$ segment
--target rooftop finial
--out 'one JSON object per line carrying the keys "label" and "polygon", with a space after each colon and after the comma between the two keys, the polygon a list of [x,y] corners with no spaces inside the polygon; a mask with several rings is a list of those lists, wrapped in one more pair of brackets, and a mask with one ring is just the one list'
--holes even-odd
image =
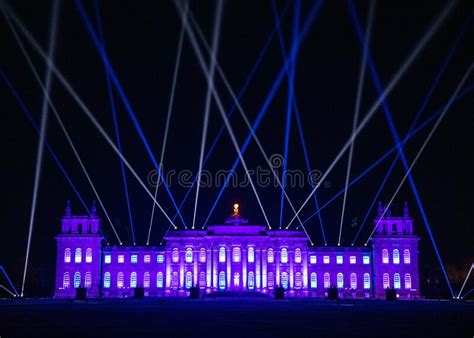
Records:
{"label": "rooftop finial", "polygon": [[227,219],[226,220],[226,224],[236,224],[236,225],[240,224],[244,224],[248,222],[248,220],[243,218],[241,218],[239,211],[239,205],[238,203],[234,203],[233,206],[233,213],[231,217]]}
{"label": "rooftop finial", "polygon": [[65,214],[66,217],[71,217],[72,215],[71,205],[70,200],[68,200],[66,205]]}
{"label": "rooftop finial", "polygon": [[403,217],[406,218],[410,217],[409,216],[409,210],[408,205],[406,200],[404,203],[403,213]]}
{"label": "rooftop finial", "polygon": [[381,216],[383,213],[382,202],[380,201],[378,201],[377,214],[379,216]]}
{"label": "rooftop finial", "polygon": [[91,216],[96,216],[97,213],[96,202],[97,201],[93,200],[91,211]]}

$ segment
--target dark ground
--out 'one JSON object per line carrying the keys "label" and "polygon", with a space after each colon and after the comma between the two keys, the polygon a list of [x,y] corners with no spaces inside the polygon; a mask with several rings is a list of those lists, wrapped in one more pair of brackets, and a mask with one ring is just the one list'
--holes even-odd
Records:
{"label": "dark ground", "polygon": [[108,300],[101,303],[95,301],[87,303],[67,301],[57,301],[48,299],[17,302],[0,301],[0,337],[27,337],[31,336],[46,337],[66,336],[71,337],[97,336],[110,337],[303,337],[470,337],[474,336],[474,302],[455,303],[446,301],[425,301],[397,302],[375,301],[337,302],[308,300],[290,300],[278,301],[270,299],[209,299],[205,300],[167,299],[163,302],[159,300]]}

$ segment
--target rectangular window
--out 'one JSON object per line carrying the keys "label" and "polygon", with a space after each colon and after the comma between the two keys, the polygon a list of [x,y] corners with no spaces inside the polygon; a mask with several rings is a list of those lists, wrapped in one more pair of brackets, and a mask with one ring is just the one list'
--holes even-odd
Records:
{"label": "rectangular window", "polygon": [[149,255],[145,255],[144,258],[144,262],[146,263],[150,263],[151,259],[151,256]]}
{"label": "rectangular window", "polygon": [[131,263],[135,263],[133,264],[137,263],[138,259],[138,257],[135,253],[134,255],[131,255]]}
{"label": "rectangular window", "polygon": [[370,256],[363,256],[363,264],[370,264]]}
{"label": "rectangular window", "polygon": [[350,264],[356,264],[356,256],[350,256]]}
{"label": "rectangular window", "polygon": [[336,260],[337,264],[343,264],[343,256],[336,256]]}
{"label": "rectangular window", "polygon": [[323,263],[325,264],[329,264],[330,262],[330,257],[328,256],[323,256]]}
{"label": "rectangular window", "polygon": [[315,255],[311,255],[310,258],[310,264],[316,264],[317,262],[317,256]]}
{"label": "rectangular window", "polygon": [[104,258],[104,263],[106,264],[110,264],[111,262],[111,255],[105,255]]}
{"label": "rectangular window", "polygon": [[157,256],[157,263],[163,263],[164,261],[164,255],[160,254],[158,255]]}
{"label": "rectangular window", "polygon": [[118,255],[118,263],[124,263],[124,255]]}

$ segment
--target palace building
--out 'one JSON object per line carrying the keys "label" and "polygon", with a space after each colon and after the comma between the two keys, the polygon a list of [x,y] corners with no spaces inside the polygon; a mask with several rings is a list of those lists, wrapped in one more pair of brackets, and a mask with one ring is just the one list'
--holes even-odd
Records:
{"label": "palace building", "polygon": [[169,230],[161,246],[105,246],[99,231],[100,220],[93,205],[91,216],[73,216],[69,202],[62,220],[61,232],[56,238],[57,246],[55,298],[75,298],[77,288],[86,288],[87,297],[133,297],[136,288],[143,288],[146,297],[187,296],[191,287],[199,287],[204,295],[222,292],[238,295],[249,293],[271,294],[278,285],[286,289],[286,297],[326,297],[328,288],[337,287],[340,297],[363,298],[385,298],[385,289],[394,288],[401,299],[419,299],[418,246],[419,237],[413,235],[413,222],[405,202],[402,216],[392,216],[388,210],[384,217],[380,201],[374,221],[378,226],[369,246],[353,246],[347,247],[311,246],[303,230],[271,230],[261,225],[251,225],[239,215],[238,205],[234,205],[234,214],[222,225],[212,225],[203,230]]}

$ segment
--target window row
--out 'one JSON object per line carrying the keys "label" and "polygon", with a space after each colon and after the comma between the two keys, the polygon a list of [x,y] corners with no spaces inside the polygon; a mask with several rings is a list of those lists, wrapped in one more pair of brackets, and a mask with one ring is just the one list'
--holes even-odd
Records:
{"label": "window row", "polygon": [[[401,289],[401,277],[399,273],[395,273],[393,276],[393,288],[396,289]],[[412,281],[410,273],[406,273],[404,276],[404,288],[408,290],[412,288]],[[383,289],[386,289],[391,287],[390,279],[390,275],[388,273],[384,273],[383,276]]]}
{"label": "window row", "polygon": [[[317,264],[318,260],[318,256],[316,255],[310,255],[310,264]],[[344,256],[340,255],[336,255],[336,263],[339,264],[343,264],[344,262]],[[357,264],[357,256],[353,255],[349,256],[349,263],[352,264]],[[370,256],[366,255],[365,254],[362,258],[363,264],[370,264]],[[323,264],[330,264],[331,259],[329,255],[324,255],[323,258]]]}
{"label": "window row", "polygon": [[[82,254],[82,249],[80,248],[76,248],[74,254],[74,262],[77,263],[81,263],[83,255]],[[71,249],[67,247],[64,251],[64,262],[66,263],[70,263],[71,261]],[[91,263],[92,261],[92,249],[87,247],[85,257],[85,262],[87,263]]]}
{"label": "window row", "polygon": [[[80,272],[75,272],[73,276],[73,284],[74,288],[84,287],[86,288],[90,288],[92,284],[92,279],[91,272],[86,272],[84,278],[84,282],[82,281],[82,277]],[[69,272],[65,272],[63,275],[63,289],[67,289],[70,288],[71,284],[71,277]]]}
{"label": "window row", "polygon": [[[393,264],[400,264],[400,253],[398,249],[394,249],[392,253],[392,260]],[[403,258],[404,264],[409,264],[411,263],[411,259],[410,250],[408,249],[404,249],[403,254]],[[382,252],[382,261],[385,265],[389,263],[389,252],[387,249],[383,249]]]}
{"label": "window row", "polygon": [[[138,254],[131,254],[130,257],[130,263],[134,264],[138,263]],[[107,254],[105,255],[104,256],[104,264],[108,264],[112,263],[112,255],[108,254]],[[125,263],[125,256],[124,254],[120,254],[118,255],[117,256],[117,262],[120,263]],[[143,256],[143,262],[146,263],[151,263],[151,256],[150,254],[146,254],[144,255]],[[164,256],[163,254],[159,254],[157,255],[156,256],[156,262],[159,263],[164,263]]]}

